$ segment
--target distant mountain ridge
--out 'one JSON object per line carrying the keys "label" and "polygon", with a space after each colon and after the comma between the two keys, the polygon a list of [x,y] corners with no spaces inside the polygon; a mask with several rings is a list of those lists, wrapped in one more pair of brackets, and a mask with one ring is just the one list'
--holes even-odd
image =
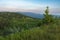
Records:
{"label": "distant mountain ridge", "polygon": [[[41,19],[45,17],[43,16],[45,15],[36,13],[30,12],[18,12],[21,14],[28,16],[35,18],[41,18]],[[60,15],[57,15],[51,14],[52,16],[60,18]]]}
{"label": "distant mountain ridge", "polygon": [[27,16],[29,16],[35,18],[43,18],[45,16],[43,14],[39,14],[30,12],[21,12],[19,13]]}

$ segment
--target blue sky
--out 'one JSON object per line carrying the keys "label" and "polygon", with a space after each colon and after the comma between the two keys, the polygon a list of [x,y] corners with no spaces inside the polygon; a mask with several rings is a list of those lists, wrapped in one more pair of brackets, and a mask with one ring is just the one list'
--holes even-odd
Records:
{"label": "blue sky", "polygon": [[[59,9],[60,11],[60,0],[0,0],[0,11],[30,11],[37,12],[44,11],[41,9],[43,9],[47,6],[49,6],[52,10],[53,12],[53,10],[58,12],[60,12]],[[56,9],[57,10],[55,10],[55,9]]]}

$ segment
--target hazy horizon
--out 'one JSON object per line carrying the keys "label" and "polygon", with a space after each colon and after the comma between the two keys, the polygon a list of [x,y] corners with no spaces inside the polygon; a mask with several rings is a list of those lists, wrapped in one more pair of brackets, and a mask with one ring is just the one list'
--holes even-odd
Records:
{"label": "hazy horizon", "polygon": [[59,3],[60,5],[60,0],[0,0],[0,12],[3,11],[18,12],[33,12],[40,13],[44,12],[44,11],[47,5],[48,7],[49,5],[50,11],[50,13],[60,13],[60,7]]}

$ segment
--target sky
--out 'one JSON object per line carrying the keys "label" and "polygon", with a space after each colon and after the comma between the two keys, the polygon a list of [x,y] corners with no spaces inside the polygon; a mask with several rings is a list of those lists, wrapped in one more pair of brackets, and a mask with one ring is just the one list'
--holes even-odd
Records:
{"label": "sky", "polygon": [[20,12],[21,11],[34,12],[43,12],[44,9],[45,11],[46,6],[49,6],[51,12],[58,12],[59,14],[60,10],[60,0],[0,0],[0,11],[10,11],[17,12],[15,11]]}

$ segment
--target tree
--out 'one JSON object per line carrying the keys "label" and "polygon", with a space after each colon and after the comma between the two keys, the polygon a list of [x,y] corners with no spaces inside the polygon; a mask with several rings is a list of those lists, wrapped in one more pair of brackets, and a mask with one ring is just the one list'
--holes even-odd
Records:
{"label": "tree", "polygon": [[49,15],[49,7],[47,5],[45,12],[44,17],[43,21],[44,19],[44,23],[48,23],[46,24],[53,22],[53,18],[52,15]]}
{"label": "tree", "polygon": [[47,5],[45,12],[44,17],[38,24],[38,26],[45,24],[47,24],[54,23],[54,19],[52,15],[49,15],[49,7]]}

